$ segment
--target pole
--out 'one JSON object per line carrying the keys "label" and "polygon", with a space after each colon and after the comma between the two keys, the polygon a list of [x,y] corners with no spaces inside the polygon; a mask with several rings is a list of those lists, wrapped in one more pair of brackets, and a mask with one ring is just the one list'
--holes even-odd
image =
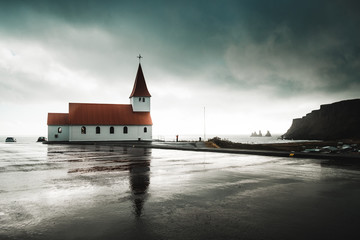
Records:
{"label": "pole", "polygon": [[204,107],[204,141],[206,141],[206,128],[205,115],[206,117],[205,112],[205,105]]}

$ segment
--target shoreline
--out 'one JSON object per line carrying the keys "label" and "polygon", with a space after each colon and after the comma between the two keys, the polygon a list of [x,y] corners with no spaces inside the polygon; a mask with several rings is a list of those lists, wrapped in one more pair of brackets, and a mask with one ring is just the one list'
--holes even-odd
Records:
{"label": "shoreline", "polygon": [[204,152],[239,154],[267,156],[273,156],[293,158],[307,158],[331,160],[345,160],[360,163],[360,153],[314,153],[295,151],[289,149],[303,147],[304,145],[311,146],[315,144],[320,145],[328,144],[325,142],[318,144],[321,142],[302,142],[292,143],[260,144],[236,144],[245,148],[217,147],[209,147],[205,144],[209,142],[174,142],[138,141],[132,141],[128,142],[122,141],[109,141],[107,142],[43,142],[43,144],[58,144],[81,145],[95,145],[114,146],[138,148],[149,148],[171,150],[193,151]]}

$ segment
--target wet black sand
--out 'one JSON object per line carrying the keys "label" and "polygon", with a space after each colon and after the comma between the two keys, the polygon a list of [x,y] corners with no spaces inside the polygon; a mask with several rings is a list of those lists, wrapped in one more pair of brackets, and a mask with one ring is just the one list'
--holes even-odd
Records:
{"label": "wet black sand", "polygon": [[340,161],[272,156],[265,156],[216,152],[167,150],[129,146],[99,145],[84,145],[0,144],[0,239],[310,239],[352,239],[357,236],[360,213],[360,170],[357,164]]}

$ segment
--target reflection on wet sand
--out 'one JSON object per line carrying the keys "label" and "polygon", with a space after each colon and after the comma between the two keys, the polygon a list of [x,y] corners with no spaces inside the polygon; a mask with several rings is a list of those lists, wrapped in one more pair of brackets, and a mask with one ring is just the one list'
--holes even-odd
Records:
{"label": "reflection on wet sand", "polygon": [[[131,192],[130,199],[132,200],[133,212],[136,217],[141,217],[143,206],[147,197],[147,192],[150,182],[150,169],[151,149],[132,148],[108,146],[103,147],[97,146],[83,146],[77,151],[70,146],[62,150],[60,154],[65,154],[72,155],[72,158],[67,158],[67,162],[79,162],[96,163],[96,165],[89,167],[87,163],[85,167],[70,168],[67,172],[71,174],[76,173],[106,172],[123,171],[129,171],[129,185]],[[51,157],[60,152],[50,146],[48,149],[48,158],[53,158]],[[91,155],[91,149],[97,153]],[[105,153],[99,155],[99,152]]]}
{"label": "reflection on wet sand", "polygon": [[[147,192],[150,182],[150,161],[149,159],[146,159],[138,161],[135,163],[130,165],[130,184],[132,195],[133,204],[134,212],[137,217],[141,216],[144,203],[147,197]],[[145,155],[143,156],[147,156],[147,154]]]}

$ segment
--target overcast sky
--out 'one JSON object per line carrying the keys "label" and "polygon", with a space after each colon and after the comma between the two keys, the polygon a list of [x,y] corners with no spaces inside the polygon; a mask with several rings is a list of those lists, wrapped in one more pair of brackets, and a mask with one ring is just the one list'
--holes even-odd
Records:
{"label": "overcast sky", "polygon": [[335,0],[289,1],[254,0],[244,1],[88,1],[4,1],[0,0],[0,135],[47,135],[47,112],[68,112],[68,102],[117,103],[128,103],[138,67],[137,55],[141,53],[143,70],[152,99],[153,136],[172,134],[204,134],[204,106],[206,109],[206,134],[249,134],[256,130],[285,133],[294,118],[300,117],[324,104],[342,100],[360,97],[360,5],[358,1]]}

